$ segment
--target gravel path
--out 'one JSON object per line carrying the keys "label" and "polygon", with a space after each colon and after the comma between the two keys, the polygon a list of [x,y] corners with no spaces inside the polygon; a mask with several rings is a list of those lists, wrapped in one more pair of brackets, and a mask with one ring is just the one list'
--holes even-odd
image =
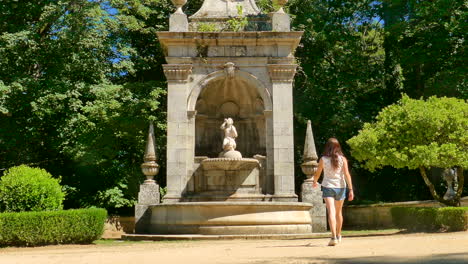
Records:
{"label": "gravel path", "polygon": [[391,263],[405,263],[414,264],[419,263],[468,264],[468,232],[454,232],[456,233],[404,234],[364,237],[343,238],[343,242],[334,248],[326,246],[328,239],[274,240],[198,241],[156,242],[127,242],[93,245],[70,245],[29,248],[6,248],[0,249],[0,264],[6,264],[101,264],[115,264],[126,263],[134,264],[155,263],[222,264],[228,263],[271,264],[302,264],[333,263],[337,264],[374,263],[386,264]]}

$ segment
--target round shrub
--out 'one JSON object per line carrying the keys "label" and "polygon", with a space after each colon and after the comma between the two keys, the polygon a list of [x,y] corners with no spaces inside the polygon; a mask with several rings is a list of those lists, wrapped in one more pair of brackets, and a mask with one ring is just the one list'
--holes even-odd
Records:
{"label": "round shrub", "polygon": [[9,212],[34,211],[53,210],[62,209],[63,205],[62,204],[65,195],[61,188],[59,179],[52,178],[51,174],[43,169],[37,168],[32,168],[22,164],[21,166],[13,167],[8,170],[0,180],[0,211]]}

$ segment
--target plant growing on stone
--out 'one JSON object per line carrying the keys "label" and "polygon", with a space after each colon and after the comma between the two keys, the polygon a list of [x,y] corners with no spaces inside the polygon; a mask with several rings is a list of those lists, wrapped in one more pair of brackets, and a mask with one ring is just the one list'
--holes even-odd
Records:
{"label": "plant growing on stone", "polygon": [[212,23],[200,23],[197,27],[197,31],[202,32],[214,32],[218,30],[216,24]]}
{"label": "plant growing on stone", "polygon": [[238,16],[232,18],[228,20],[227,21],[228,30],[235,31],[233,32],[238,32],[242,30],[247,26],[248,22],[248,21],[247,17],[243,16],[243,8],[241,5],[237,5],[237,10]]}
{"label": "plant growing on stone", "polygon": [[[465,100],[445,97],[440,98],[431,97],[426,100],[416,100],[404,95],[402,99],[397,103],[384,108],[378,115],[375,123],[366,123],[358,135],[347,141],[352,150],[352,155],[358,160],[364,162],[364,167],[372,171],[385,166],[391,166],[397,168],[419,169],[420,173],[434,198],[445,205],[459,206],[464,182],[463,169],[468,168],[468,116],[468,104]],[[458,189],[453,199],[446,200],[437,193],[433,184],[427,176],[426,170],[431,167],[448,168],[456,167],[458,171],[459,183]]]}

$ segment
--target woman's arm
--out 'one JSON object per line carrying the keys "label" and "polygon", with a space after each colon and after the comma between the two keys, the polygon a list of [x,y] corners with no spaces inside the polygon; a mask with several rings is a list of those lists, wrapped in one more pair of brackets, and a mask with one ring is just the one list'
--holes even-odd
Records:
{"label": "woman's arm", "polygon": [[317,183],[322,173],[323,167],[323,159],[320,159],[319,162],[318,167],[314,175],[313,186],[313,188],[317,187],[318,185]]}
{"label": "woman's arm", "polygon": [[344,156],[343,158],[343,168],[346,182],[348,186],[349,191],[348,200],[351,201],[354,199],[354,195],[352,181],[351,176],[349,172],[347,159]]}

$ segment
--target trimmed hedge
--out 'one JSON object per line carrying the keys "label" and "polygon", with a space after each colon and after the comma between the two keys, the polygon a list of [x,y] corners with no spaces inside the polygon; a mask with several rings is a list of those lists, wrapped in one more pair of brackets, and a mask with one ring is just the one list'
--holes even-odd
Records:
{"label": "trimmed hedge", "polygon": [[440,230],[453,231],[464,231],[468,230],[468,207],[448,207],[438,208],[416,207],[395,207],[391,209],[392,220],[396,227],[409,230],[410,231],[436,231]]}
{"label": "trimmed hedge", "polygon": [[90,243],[95,240],[100,238],[104,230],[104,224],[107,217],[107,212],[105,209],[93,208],[88,209],[81,209],[54,211],[5,213],[0,213],[0,246],[31,246],[55,244],[81,244]]}

